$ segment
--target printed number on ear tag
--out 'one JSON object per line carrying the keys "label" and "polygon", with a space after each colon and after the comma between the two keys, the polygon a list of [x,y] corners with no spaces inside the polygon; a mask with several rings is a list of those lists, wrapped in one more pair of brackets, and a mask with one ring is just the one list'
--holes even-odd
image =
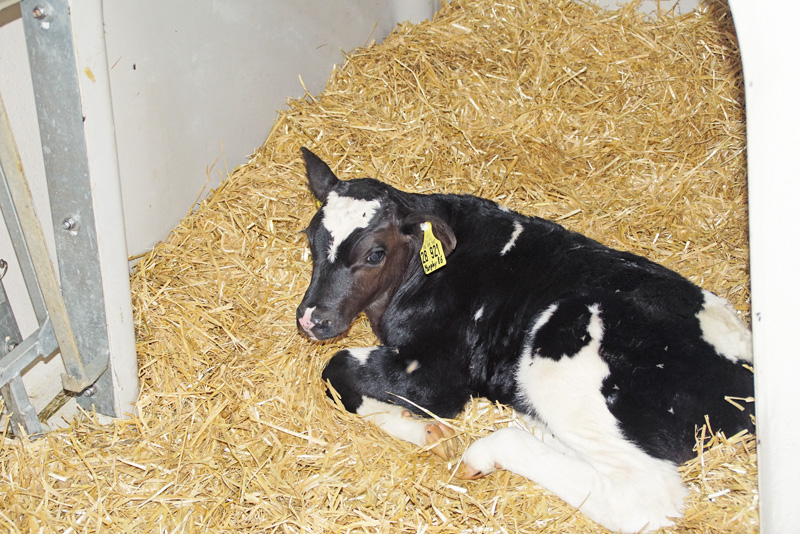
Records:
{"label": "printed number on ear tag", "polygon": [[434,271],[444,266],[446,262],[444,251],[441,242],[435,236],[432,230],[432,226],[430,222],[426,222],[421,225],[424,232],[423,237],[423,243],[420,252],[420,257],[425,274],[429,274]]}

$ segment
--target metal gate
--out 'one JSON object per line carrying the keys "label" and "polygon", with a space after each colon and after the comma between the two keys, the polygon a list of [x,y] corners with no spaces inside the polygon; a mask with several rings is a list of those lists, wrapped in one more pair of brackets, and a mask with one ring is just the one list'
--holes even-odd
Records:
{"label": "metal gate", "polygon": [[[30,190],[0,94],[0,206],[39,326],[33,334],[23,340],[1,278],[10,265],[4,259],[0,260],[0,388],[14,430],[21,428],[28,435],[43,431],[22,382],[21,372],[36,360],[60,351],[65,369],[62,379],[63,389],[77,396],[78,404],[89,410],[112,416],[121,416],[115,383],[109,368],[111,348],[104,282],[105,268],[101,259],[93,184],[88,155],[84,113],[68,0],[51,0],[35,3],[25,0],[20,4],[33,83],[55,239],[58,277],[47,249],[41,224],[35,214]],[[126,334],[132,339],[132,320],[128,320]],[[0,2],[1,9],[17,2]]]}

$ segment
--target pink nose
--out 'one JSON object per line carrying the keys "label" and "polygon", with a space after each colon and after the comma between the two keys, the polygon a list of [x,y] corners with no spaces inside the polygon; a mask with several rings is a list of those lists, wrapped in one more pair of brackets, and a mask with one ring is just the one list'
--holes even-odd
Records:
{"label": "pink nose", "polygon": [[300,326],[309,333],[310,333],[315,325],[311,319],[312,311],[313,313],[314,308],[308,308],[302,317],[298,319]]}

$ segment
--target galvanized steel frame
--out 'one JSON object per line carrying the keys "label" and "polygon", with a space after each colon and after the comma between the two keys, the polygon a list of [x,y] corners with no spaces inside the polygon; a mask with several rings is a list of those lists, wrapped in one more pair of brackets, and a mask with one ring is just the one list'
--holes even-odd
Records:
{"label": "galvanized steel frame", "polygon": [[[60,290],[32,204],[30,193],[4,109],[0,129],[5,132],[0,139],[0,172],[2,176],[0,203],[40,327],[28,339],[4,343],[0,353],[0,383],[7,406],[16,412],[13,421],[29,433],[41,431],[18,374],[34,360],[60,349],[66,370],[62,378],[64,390],[82,394],[77,399],[83,407],[108,415],[116,415],[112,382],[109,370],[110,347],[88,157],[68,0],[45,0],[37,3],[22,1],[21,9],[35,96],[60,277]],[[3,289],[0,295],[0,324],[9,340],[19,336],[19,330]]]}
{"label": "galvanized steel frame", "polygon": [[109,350],[103,294],[102,275],[98,258],[98,247],[80,93],[70,17],[70,8],[67,0],[48,0],[36,3],[23,2],[22,16],[31,70],[55,240],[56,254],[61,282],[61,291],[69,320],[75,333],[75,341],[79,356],[65,353],[58,327],[56,332],[67,372],[63,377],[64,389],[74,392],[83,391],[98,379],[108,365]]}

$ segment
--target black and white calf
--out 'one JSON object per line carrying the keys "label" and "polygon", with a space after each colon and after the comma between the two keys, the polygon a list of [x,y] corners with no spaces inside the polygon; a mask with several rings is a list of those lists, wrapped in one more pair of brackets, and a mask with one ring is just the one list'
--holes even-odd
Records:
{"label": "black and white calf", "polygon": [[[743,412],[724,398],[752,396],[753,375],[743,364],[751,362],[750,332],[727,302],[669,270],[633,254],[616,251],[549,221],[517,214],[487,200],[470,196],[409,194],[372,179],[339,180],[322,160],[303,148],[310,189],[323,204],[306,230],[313,258],[312,280],[296,315],[299,328],[314,340],[325,340],[345,333],[356,316],[364,310],[382,346],[339,351],[323,372],[348,410],[369,418],[393,436],[424,446],[429,442],[433,424],[406,416],[408,412],[423,415],[418,406],[444,418],[454,417],[474,395],[512,405],[536,431],[506,427],[470,445],[463,459],[465,477],[481,476],[501,467],[541,484],[608,529],[633,532],[667,526],[682,513],[684,490],[675,465],[692,457],[696,429],[708,416],[711,424],[729,435],[752,427],[750,406]],[[447,263],[426,275],[420,257],[426,228],[432,229]]]}

